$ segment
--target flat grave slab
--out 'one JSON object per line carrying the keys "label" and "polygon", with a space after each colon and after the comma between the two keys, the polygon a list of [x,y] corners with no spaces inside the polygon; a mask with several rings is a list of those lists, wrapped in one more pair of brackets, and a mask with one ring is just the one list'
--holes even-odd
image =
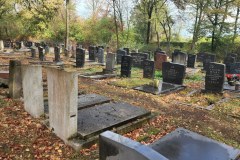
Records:
{"label": "flat grave slab", "polygon": [[187,87],[184,86],[175,84],[171,84],[169,83],[163,82],[161,87],[159,87],[157,88],[151,85],[145,85],[134,88],[136,90],[143,91],[141,92],[151,93],[155,95],[163,94],[167,93],[181,90]]}
{"label": "flat grave slab", "polygon": [[134,106],[127,103],[121,102],[117,102],[115,103],[109,103],[88,108],[84,109],[78,111],[78,134],[79,134],[81,138],[86,139],[102,132],[128,123],[140,118],[142,118],[151,114],[150,112],[145,109]]}
{"label": "flat grave slab", "polygon": [[165,136],[156,142],[148,146],[150,147],[165,157],[172,160],[193,160],[191,159],[198,160],[236,160],[240,153],[240,150],[234,148],[225,144],[216,141],[198,134],[182,128],[179,128]]}
{"label": "flat grave slab", "polygon": [[100,75],[79,75],[79,77],[83,78],[96,79],[103,79],[112,78],[118,76],[115,74],[102,74]]}

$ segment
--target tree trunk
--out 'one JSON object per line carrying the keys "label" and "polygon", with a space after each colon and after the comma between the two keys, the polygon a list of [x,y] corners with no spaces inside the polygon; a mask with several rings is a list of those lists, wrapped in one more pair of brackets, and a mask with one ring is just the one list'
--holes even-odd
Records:
{"label": "tree trunk", "polygon": [[67,51],[69,43],[69,8],[70,0],[66,0],[66,23],[65,38],[65,56],[68,57],[69,56],[69,52]]}
{"label": "tree trunk", "polygon": [[117,45],[117,50],[119,47],[119,39],[118,30],[118,26],[117,22],[116,13],[115,0],[113,0],[113,5],[114,13],[115,27],[116,31]]}
{"label": "tree trunk", "polygon": [[240,12],[240,8],[238,6],[237,8],[237,12],[234,25],[234,33],[232,41],[233,45],[234,45],[236,37],[237,37],[238,21]]}

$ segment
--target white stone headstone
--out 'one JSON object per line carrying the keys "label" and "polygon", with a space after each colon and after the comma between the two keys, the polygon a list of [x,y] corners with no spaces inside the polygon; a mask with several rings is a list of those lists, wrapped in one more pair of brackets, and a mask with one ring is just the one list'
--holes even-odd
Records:
{"label": "white stone headstone", "polygon": [[4,45],[3,40],[0,40],[0,51],[4,50]]}

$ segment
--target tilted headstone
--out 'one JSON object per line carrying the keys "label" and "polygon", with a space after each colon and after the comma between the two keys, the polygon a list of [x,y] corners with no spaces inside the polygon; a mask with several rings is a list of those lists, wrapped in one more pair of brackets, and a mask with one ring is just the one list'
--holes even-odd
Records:
{"label": "tilted headstone", "polygon": [[163,67],[162,70],[163,82],[170,83],[174,84],[183,85],[183,81],[185,77],[186,68],[187,67],[181,64],[177,64],[169,62],[163,62],[162,67]]}
{"label": "tilted headstone", "polygon": [[46,60],[45,59],[44,51],[43,47],[38,47],[39,56],[39,60],[42,61]]}
{"label": "tilted headstone", "polygon": [[191,68],[195,68],[195,66],[197,55],[189,54],[188,53],[187,67]]}
{"label": "tilted headstone", "polygon": [[3,40],[0,40],[0,51],[4,50],[4,45]]}
{"label": "tilted headstone", "polygon": [[43,91],[42,72],[42,66],[22,66],[21,70],[22,74],[22,83],[23,89],[24,105],[24,109],[31,115],[36,118],[38,118],[42,115],[44,114],[44,108]]}
{"label": "tilted headstone", "polygon": [[132,58],[133,62],[133,67],[143,68],[143,61],[147,60],[148,58],[148,54],[146,53],[131,53]]}
{"label": "tilted headstone", "polygon": [[125,50],[128,56],[129,54],[130,56],[130,48],[123,48],[123,50]]}
{"label": "tilted headstone", "polygon": [[76,67],[84,67],[85,63],[85,50],[81,48],[77,48],[76,51]]}
{"label": "tilted headstone", "polygon": [[127,54],[128,53],[124,50],[121,49],[117,50],[117,58],[116,56],[117,60],[117,64],[121,64],[122,56],[126,56]]}
{"label": "tilted headstone", "polygon": [[77,73],[69,72],[61,70],[54,68],[47,68],[48,90],[48,94],[49,116],[49,122],[50,128],[52,128],[54,132],[59,137],[66,142],[71,137],[77,133],[77,129],[78,109],[77,111],[78,105],[78,75]]}
{"label": "tilted headstone", "polygon": [[229,55],[224,59],[224,63],[226,66],[226,73],[227,73],[231,72],[228,70],[230,70],[230,66],[231,64],[236,62],[236,58]]}
{"label": "tilted headstone", "polygon": [[55,48],[54,46],[54,53],[55,57],[54,62],[56,62],[56,63],[61,61],[60,54],[60,47],[56,46]]}
{"label": "tilted headstone", "polygon": [[32,58],[36,58],[36,48],[33,48],[32,46],[31,51],[31,56]]}
{"label": "tilted headstone", "polygon": [[10,60],[9,65],[9,94],[10,98],[17,99],[21,97],[22,95],[22,83],[21,66],[21,62],[16,60]]}
{"label": "tilted headstone", "polygon": [[102,133],[99,138],[99,160],[128,160],[126,159],[133,160],[169,160],[163,156],[149,147],[139,143],[130,139],[117,134],[109,131],[105,131],[107,132]]}
{"label": "tilted headstone", "polygon": [[103,64],[105,60],[103,59],[105,59],[104,54],[104,49],[101,47],[99,47],[98,52],[98,63],[102,63]]}
{"label": "tilted headstone", "polygon": [[147,78],[154,79],[155,75],[155,68],[154,61],[146,60],[143,62],[143,78]]}
{"label": "tilted headstone", "polygon": [[97,50],[96,46],[89,46],[89,60],[91,60],[95,61],[96,59],[97,54]]}
{"label": "tilted headstone", "polygon": [[229,64],[229,69],[227,73],[230,74],[240,74],[240,62],[236,62],[238,63],[233,63]]}
{"label": "tilted headstone", "polygon": [[173,53],[172,56],[172,62],[175,63],[185,65],[187,65],[187,54],[179,51],[177,53],[177,51]]}
{"label": "tilted headstone", "polygon": [[130,56],[122,56],[121,67],[121,77],[129,77],[130,79],[131,75],[132,61],[132,57]]}
{"label": "tilted headstone", "polygon": [[211,62],[213,63],[209,63],[208,68],[206,68],[205,85],[205,91],[210,92],[212,92],[221,93],[223,90],[225,75],[225,65],[223,64],[217,63]]}
{"label": "tilted headstone", "polygon": [[167,62],[167,55],[163,53],[156,53],[155,58],[155,69],[158,70],[162,70],[162,64],[163,62]]}
{"label": "tilted headstone", "polygon": [[203,70],[207,70],[205,69],[209,68],[209,64],[212,62],[215,62],[216,56],[217,55],[209,54],[205,54],[203,60]]}

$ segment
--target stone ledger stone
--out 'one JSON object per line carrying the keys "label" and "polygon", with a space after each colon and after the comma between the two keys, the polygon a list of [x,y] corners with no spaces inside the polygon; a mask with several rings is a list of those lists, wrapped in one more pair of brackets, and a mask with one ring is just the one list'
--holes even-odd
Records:
{"label": "stone ledger stone", "polygon": [[16,60],[10,60],[9,69],[9,94],[10,98],[17,99],[21,97],[22,95],[22,83],[21,66],[21,62]]}
{"label": "stone ledger stone", "polygon": [[42,66],[22,66],[22,79],[23,89],[24,105],[24,109],[31,115],[36,118],[38,118],[42,115],[44,114],[44,106],[43,93],[42,70]]}
{"label": "stone ledger stone", "polygon": [[66,142],[68,138],[69,138],[73,136],[77,133],[77,121],[78,115],[77,111],[78,103],[78,77],[77,73],[69,72],[68,72],[54,68],[47,68],[48,93],[49,111],[49,120],[50,126],[53,130],[56,135]]}

